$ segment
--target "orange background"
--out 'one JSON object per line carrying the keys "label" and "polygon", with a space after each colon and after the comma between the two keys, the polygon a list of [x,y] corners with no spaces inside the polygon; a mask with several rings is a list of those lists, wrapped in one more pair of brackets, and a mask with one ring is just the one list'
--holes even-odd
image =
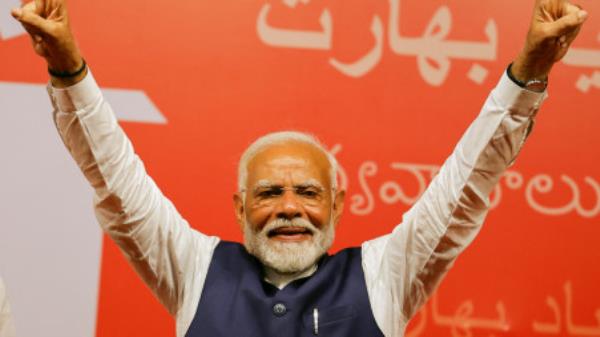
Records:
{"label": "orange background", "polygon": [[[394,54],[388,44],[389,2],[368,0],[314,0],[292,9],[275,0],[213,1],[70,1],[72,24],[82,50],[99,83],[105,87],[142,89],[166,116],[168,125],[122,124],[154,179],[195,229],[229,240],[242,240],[234,219],[231,197],[235,189],[236,166],[239,155],[254,138],[273,130],[296,129],[315,133],[327,146],[342,145],[338,157],[348,177],[348,199],[333,251],[390,232],[410,205],[399,203],[387,205],[377,196],[380,185],[393,180],[412,196],[418,190],[413,176],[389,168],[392,162],[440,165],[478,112],[487,94],[523,44],[533,3],[521,0],[491,1],[401,1],[401,35],[420,37],[435,11],[444,4],[451,10],[453,22],[449,40],[483,41],[485,23],[493,18],[498,27],[498,51],[496,61],[476,61],[490,71],[482,86],[466,78],[473,61],[454,59],[447,80],[437,88],[426,83],[419,73],[415,57]],[[479,237],[460,259],[439,290],[439,315],[452,316],[468,299],[474,304],[473,318],[496,319],[496,302],[504,303],[510,328],[507,332],[473,327],[472,336],[531,336],[533,321],[552,322],[554,317],[545,300],[552,295],[565,310],[564,285],[570,281],[573,297],[573,320],[580,326],[599,327],[594,313],[600,306],[598,260],[599,214],[586,219],[575,212],[554,216],[541,214],[528,205],[523,188],[513,190],[504,185],[499,206],[491,212]],[[513,170],[520,172],[526,182],[540,174],[549,174],[556,184],[549,194],[536,193],[536,200],[551,208],[567,204],[572,198],[571,191],[559,178],[564,174],[575,180],[581,192],[581,207],[592,209],[600,196],[584,181],[586,176],[600,182],[600,117],[598,108],[600,87],[584,93],[574,88],[579,76],[600,70],[558,64],[550,77],[550,97],[538,116],[536,128]],[[129,267],[112,242],[104,240],[96,336],[174,336],[174,322]],[[281,28],[319,30],[318,18],[326,7],[332,14],[334,29],[330,51],[269,47],[259,39],[256,28],[259,10],[266,2],[272,5],[268,23]],[[32,53],[27,39],[17,39],[0,44],[2,80],[45,82],[44,63]],[[328,64],[331,57],[349,62],[361,57],[372,48],[371,20],[375,14],[382,18],[385,29],[382,61],[371,71],[361,78],[346,77]],[[375,196],[373,213],[362,216],[349,211],[353,195],[365,195],[357,174],[364,161],[374,161],[380,170],[367,181]],[[600,50],[600,2],[581,0],[591,16],[574,47]],[[430,304],[425,307],[423,332],[412,336],[471,336],[433,321]],[[562,324],[559,336],[574,335]],[[14,51],[5,57],[2,49]]]}

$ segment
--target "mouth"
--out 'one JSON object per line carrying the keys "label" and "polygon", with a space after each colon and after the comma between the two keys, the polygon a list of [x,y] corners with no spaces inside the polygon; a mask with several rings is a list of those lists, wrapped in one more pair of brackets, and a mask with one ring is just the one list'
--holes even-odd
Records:
{"label": "mouth", "polygon": [[313,233],[310,229],[302,227],[292,226],[285,226],[281,227],[269,231],[267,235],[270,239],[274,239],[282,241],[295,242],[307,240],[312,237]]}

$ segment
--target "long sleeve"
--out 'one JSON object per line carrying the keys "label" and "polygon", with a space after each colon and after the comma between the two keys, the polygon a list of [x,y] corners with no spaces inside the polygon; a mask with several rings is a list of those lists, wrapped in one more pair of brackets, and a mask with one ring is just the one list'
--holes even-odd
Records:
{"label": "long sleeve", "polygon": [[219,242],[219,238],[206,236],[192,229],[177,211],[173,205],[161,192],[146,172],[142,162],[134,152],[132,145],[118,124],[111,108],[104,98],[92,75],[88,74],[86,78],[74,86],[64,89],[59,89],[49,86],[48,90],[54,107],[54,117],[55,123],[65,145],[95,191],[94,205],[97,218],[103,229],[116,243],[130,263],[160,301],[172,315],[176,316],[178,336],[183,336],[193,318],[214,249]]}
{"label": "long sleeve", "polygon": [[456,258],[470,243],[479,231],[489,208],[489,195],[505,170],[513,163],[531,129],[535,115],[546,95],[525,90],[514,84],[505,74],[487,99],[479,115],[467,130],[426,191],[403,217],[402,223],[395,228],[392,233],[363,244],[363,266],[370,300],[377,323],[386,336],[402,337],[408,321],[426,301],[452,266]]}

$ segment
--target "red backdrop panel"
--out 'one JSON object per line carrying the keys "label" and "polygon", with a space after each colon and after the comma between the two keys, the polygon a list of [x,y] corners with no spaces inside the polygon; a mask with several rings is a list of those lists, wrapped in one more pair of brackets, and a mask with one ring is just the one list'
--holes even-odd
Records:
{"label": "red backdrop panel", "polygon": [[[335,152],[342,165],[348,196],[334,251],[392,231],[423,186],[453,148],[505,68],[522,47],[534,1],[406,1],[324,0],[302,1],[178,1],[134,0],[74,1],[70,2],[72,20],[80,45],[96,77],[104,87],[142,88],[168,119],[168,125],[123,124],[148,168],[147,169],[195,229],[230,240],[242,239],[234,219],[231,197],[235,189],[236,163],[245,146],[258,136],[279,129],[298,129],[314,133]],[[501,182],[492,199],[495,206],[475,243],[463,254],[436,295],[412,323],[409,336],[522,336],[552,334],[560,336],[600,336],[598,250],[600,207],[600,118],[598,107],[600,95],[600,3],[592,0],[581,0],[591,16],[574,47],[592,56],[571,58],[555,67],[550,79],[550,97],[538,116],[536,127],[518,162]],[[174,322],[128,266],[113,243],[105,239],[102,264],[97,336],[174,336]],[[19,59],[10,57],[0,67],[4,79],[41,82],[46,80],[42,62],[32,55],[25,38],[4,43],[0,48],[23,49]],[[411,38],[425,48],[406,48],[398,37]],[[268,8],[265,22],[259,17]],[[11,65],[29,63],[27,68]]]}

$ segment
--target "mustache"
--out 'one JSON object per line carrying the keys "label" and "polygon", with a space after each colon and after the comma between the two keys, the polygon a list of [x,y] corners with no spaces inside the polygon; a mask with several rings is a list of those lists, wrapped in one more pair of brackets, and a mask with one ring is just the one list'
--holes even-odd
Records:
{"label": "mustache", "polygon": [[320,230],[309,221],[305,219],[301,218],[286,219],[282,218],[278,218],[269,222],[262,228],[260,232],[267,235],[272,232],[277,230],[281,228],[301,228],[306,230],[310,232],[310,233],[314,233]]}

